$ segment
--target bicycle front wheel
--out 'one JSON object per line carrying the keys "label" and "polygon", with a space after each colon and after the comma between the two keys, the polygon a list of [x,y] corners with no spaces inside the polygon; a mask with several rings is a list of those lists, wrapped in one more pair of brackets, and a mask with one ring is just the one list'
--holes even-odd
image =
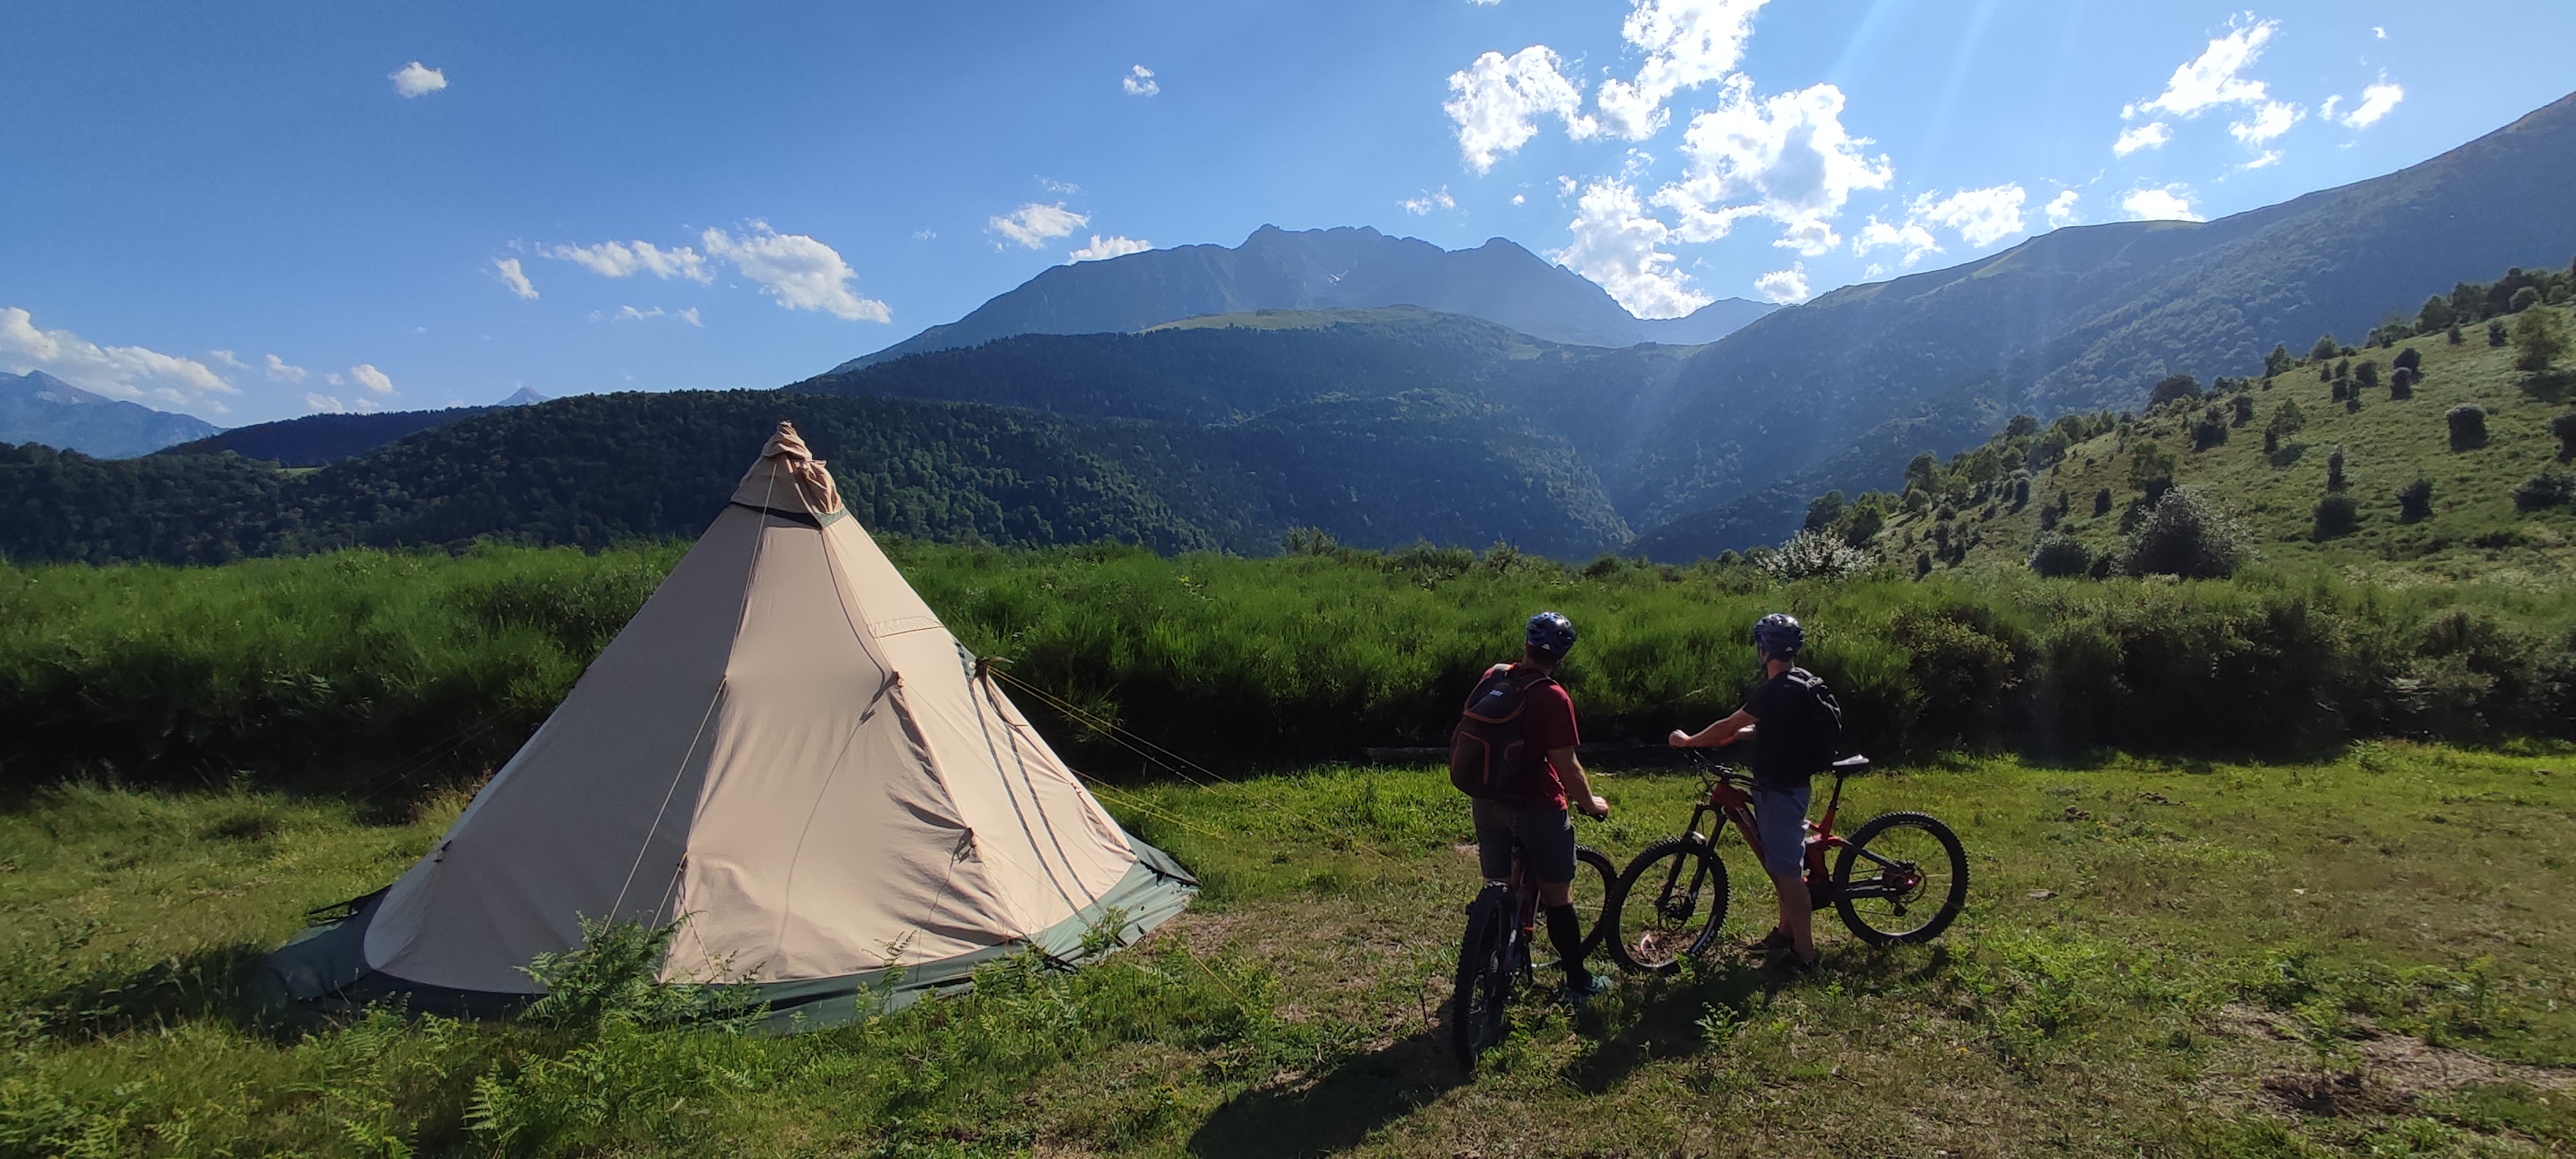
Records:
{"label": "bicycle front wheel", "polygon": [[[1570,901],[1576,911],[1579,927],[1585,934],[1581,952],[1586,959],[1599,952],[1609,933],[1610,901],[1617,894],[1619,871],[1606,855],[1588,846],[1577,846],[1575,875],[1569,887]],[[1552,947],[1541,927],[1539,943]],[[1543,962],[1535,965],[1542,968],[1554,962]]]}
{"label": "bicycle front wheel", "polygon": [[1666,839],[1647,848],[1622,873],[1604,918],[1607,944],[1615,961],[1628,970],[1649,973],[1677,972],[1682,958],[1707,952],[1725,918],[1730,898],[1726,867],[1707,842],[1686,836]]}
{"label": "bicycle front wheel", "polygon": [[1963,909],[1970,877],[1962,845],[1947,825],[1923,813],[1899,812],[1877,816],[1858,828],[1841,851],[1833,872],[1835,903],[1842,919],[1855,935],[1874,946],[1925,942],[1940,935]]}
{"label": "bicycle front wheel", "polygon": [[1483,898],[1469,907],[1469,918],[1459,951],[1451,1013],[1452,1048],[1462,1068],[1472,1071],[1481,1053],[1502,1038],[1512,971],[1505,954],[1510,913],[1494,898]]}

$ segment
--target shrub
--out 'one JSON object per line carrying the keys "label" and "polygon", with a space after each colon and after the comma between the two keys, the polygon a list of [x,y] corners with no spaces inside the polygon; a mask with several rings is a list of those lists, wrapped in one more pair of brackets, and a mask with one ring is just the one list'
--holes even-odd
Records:
{"label": "shrub", "polygon": [[2275,430],[2267,429],[2264,433],[2264,442],[2263,447],[2265,454],[2270,455],[2278,452],[2280,448],[2280,433]]}
{"label": "shrub", "polygon": [[2232,414],[2230,426],[2243,426],[2252,422],[2256,414],[2254,402],[2250,395],[2240,393],[2232,400]]}
{"label": "shrub", "polygon": [[2324,360],[2334,358],[2341,349],[2341,345],[2330,332],[2321,336],[2314,345],[2309,356],[2311,360]]}
{"label": "shrub", "polygon": [[2338,402],[2346,401],[2348,397],[2348,388],[2345,382],[2341,380],[2335,380],[2331,386],[2331,400]]}
{"label": "shrub", "polygon": [[2463,404],[2450,409],[2445,415],[2448,427],[2450,448],[2454,451],[2465,451],[2480,448],[2487,444],[2486,414],[2483,409],[2474,405]]}
{"label": "shrub", "polygon": [[2331,492],[2340,492],[2346,488],[2347,482],[2344,472],[2346,459],[2342,448],[2338,447],[2329,455],[2326,487]]}
{"label": "shrub", "polygon": [[2414,386],[2416,382],[2416,371],[2410,368],[2401,366],[2393,371],[2390,380],[2390,397],[2392,401],[2402,401],[2411,399]]}
{"label": "shrub", "polygon": [[2122,566],[2132,574],[2167,574],[2190,579],[2223,578],[2233,574],[2248,553],[2246,533],[2194,487],[2176,487],[2165,492],[2129,539]]}
{"label": "shrub", "polygon": [[2314,510],[2313,538],[2320,542],[2349,534],[2357,523],[2358,505],[2350,495],[2338,493],[2328,495],[2319,501]]}
{"label": "shrub", "polygon": [[2567,504],[2576,496],[2576,477],[2552,467],[2516,487],[2513,493],[2517,511],[2529,512]]}
{"label": "shrub", "polygon": [[2379,385],[2379,367],[2375,361],[2365,360],[2355,368],[2355,377],[2361,386],[2374,388]]}
{"label": "shrub", "polygon": [[2094,497],[2092,514],[2096,517],[2107,515],[2111,509],[2113,501],[2112,491],[2108,488],[2098,488]]}
{"label": "shrub", "polygon": [[2508,340],[2507,328],[2502,321],[2491,321],[2487,328],[2487,339],[2490,347],[2501,347],[2506,345]]}
{"label": "shrub", "polygon": [[2464,344],[2464,336],[2461,326],[2455,323],[2449,327],[2446,333],[2446,343],[2455,346]]}
{"label": "shrub", "polygon": [[2275,349],[2265,356],[2263,364],[2263,377],[2272,378],[2284,373],[2294,365],[2296,360],[2286,349],[2285,344],[2276,344]]}
{"label": "shrub", "polygon": [[2070,536],[2052,531],[2047,531],[2035,538],[2027,563],[2028,568],[2038,575],[2055,578],[2082,576],[2090,570],[2093,562],[2092,554],[2081,542]]}
{"label": "shrub", "polygon": [[2522,313],[2541,303],[2541,293],[2533,286],[2524,286],[2514,292],[2508,302],[2507,311],[2511,313]]}
{"label": "shrub", "polygon": [[2229,425],[2221,407],[2213,405],[2208,407],[2202,418],[2192,427],[2192,438],[2195,451],[2204,451],[2223,444],[2228,440]]}
{"label": "shrub", "polygon": [[2128,479],[2130,486],[2141,491],[2151,504],[2172,486],[2174,472],[2178,464],[2177,456],[2165,450],[2155,440],[2143,440],[2133,448]]}
{"label": "shrub", "polygon": [[2296,432],[2304,426],[2304,415],[2294,399],[2286,399],[2275,411],[2267,426],[2268,430],[2285,437]]}
{"label": "shrub", "polygon": [[2335,381],[2340,382],[2348,381],[2352,372],[2352,362],[2348,357],[2336,363],[2333,376]]}
{"label": "shrub", "polygon": [[2187,374],[2174,374],[2166,377],[2155,383],[2151,390],[2149,404],[2150,409],[2172,401],[2198,398],[2202,391],[2196,379]]}
{"label": "shrub", "polygon": [[2446,328],[2453,324],[2454,313],[2448,300],[2440,295],[2435,295],[2428,298],[2417,314],[2416,327],[2418,333],[2428,333]]}
{"label": "shrub", "polygon": [[1819,532],[1800,531],[1761,561],[1761,568],[1776,579],[1841,578],[1864,570],[1875,562],[1874,556]]}
{"label": "shrub", "polygon": [[2421,358],[2420,352],[2416,348],[2409,346],[2400,351],[2392,360],[2392,366],[2397,369],[2414,370],[2420,370]]}
{"label": "shrub", "polygon": [[2401,521],[2407,523],[2417,523],[2430,516],[2433,485],[2429,479],[2419,476],[2416,480],[2398,492],[2397,497],[2401,510]]}
{"label": "shrub", "polygon": [[1820,531],[1832,525],[1841,514],[1846,502],[1843,492],[1837,489],[1829,491],[1811,501],[1802,528],[1806,531]]}
{"label": "shrub", "polygon": [[2576,460],[2576,410],[2572,410],[2553,417],[2549,429],[2559,442],[2558,457],[2561,461]]}
{"label": "shrub", "polygon": [[2547,370],[2551,362],[2565,354],[2568,344],[2556,310],[2532,310],[2522,314],[2512,330],[2512,342],[2516,351],[2515,368],[2527,372],[2539,372]]}

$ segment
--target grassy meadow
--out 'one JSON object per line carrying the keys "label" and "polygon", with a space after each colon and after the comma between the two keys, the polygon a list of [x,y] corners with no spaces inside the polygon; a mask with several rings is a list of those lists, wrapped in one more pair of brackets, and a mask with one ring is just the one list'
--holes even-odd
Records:
{"label": "grassy meadow", "polygon": [[[1205,788],[1163,784],[1105,790],[1112,811],[1205,876],[1202,899],[1140,945],[1068,975],[1017,962],[989,968],[975,993],[817,1033],[775,1039],[616,1014],[584,1024],[473,1024],[387,1012],[329,1027],[262,1022],[242,991],[243,965],[298,927],[302,912],[382,883],[428,846],[460,803],[440,796],[406,819],[244,788],[176,794],[58,785],[0,815],[0,1035],[0,1155],[1298,1155],[1713,1154],[2526,1155],[2576,1152],[2576,902],[2559,886],[2576,833],[2576,771],[2565,749],[2517,755],[2367,742],[2324,764],[2264,765],[2117,759],[2064,767],[2001,759],[1951,759],[1851,783],[1846,817],[1917,808],[1950,820],[1969,847],[1975,886],[1964,918],[1937,945],[1870,952],[1822,914],[1827,972],[1794,982],[1730,952],[1669,980],[1630,979],[1582,1014],[1532,1001],[1472,1080],[1447,1060],[1440,1022],[1460,908],[1474,887],[1463,803],[1433,770],[1327,768]],[[1581,835],[1619,858],[1684,822],[1694,779],[1622,774],[1604,781],[1616,812]],[[1759,894],[1740,888],[1729,932],[1749,938],[1768,926]]]}

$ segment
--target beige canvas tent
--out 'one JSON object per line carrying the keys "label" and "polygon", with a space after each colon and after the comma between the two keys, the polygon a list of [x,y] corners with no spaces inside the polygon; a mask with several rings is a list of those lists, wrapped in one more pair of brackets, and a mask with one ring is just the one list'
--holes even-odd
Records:
{"label": "beige canvas tent", "polygon": [[527,743],[482,789],[449,832],[400,879],[270,956],[277,980],[295,999],[364,1000],[401,993],[417,1008],[502,1009],[539,989],[523,968],[535,954],[577,946],[582,917],[682,924],[660,973],[664,980],[753,984],[779,1014],[827,1025],[857,1008],[848,996],[902,965],[900,997],[965,980],[976,963],[1029,946],[1065,958],[1107,911],[1123,911],[1129,938],[1180,911],[1197,884],[1164,854],[1126,835],[918,596],[841,503],[828,472],[784,422],[719,517]]}

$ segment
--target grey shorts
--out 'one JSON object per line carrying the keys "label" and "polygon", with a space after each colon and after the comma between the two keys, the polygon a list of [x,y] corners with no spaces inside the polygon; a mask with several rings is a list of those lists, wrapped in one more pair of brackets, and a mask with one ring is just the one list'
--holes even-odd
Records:
{"label": "grey shorts", "polygon": [[1471,802],[1471,814],[1479,848],[1480,870],[1487,881],[1508,879],[1513,845],[1516,838],[1534,878],[1545,885],[1571,883],[1575,874],[1575,840],[1568,810],[1547,808],[1517,809],[1480,798]]}
{"label": "grey shorts", "polygon": [[1755,829],[1763,848],[1763,862],[1766,872],[1775,877],[1799,875],[1803,866],[1804,823],[1811,800],[1811,787],[1801,786],[1790,790],[1756,787],[1752,793]]}

